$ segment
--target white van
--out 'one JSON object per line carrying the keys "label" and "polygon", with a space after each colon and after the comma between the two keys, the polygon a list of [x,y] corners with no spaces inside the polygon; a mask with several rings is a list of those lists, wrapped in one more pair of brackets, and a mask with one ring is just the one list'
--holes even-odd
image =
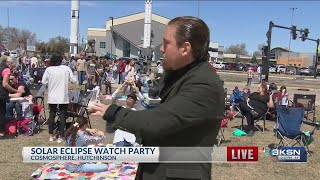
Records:
{"label": "white van", "polygon": [[10,56],[14,58],[18,57],[18,56],[17,52],[13,51],[11,51],[10,54]]}

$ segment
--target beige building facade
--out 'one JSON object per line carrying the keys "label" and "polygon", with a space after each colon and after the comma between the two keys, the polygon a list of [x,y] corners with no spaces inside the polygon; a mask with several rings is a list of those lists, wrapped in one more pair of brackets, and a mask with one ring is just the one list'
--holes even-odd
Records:
{"label": "beige building facade", "polygon": [[[95,40],[95,52],[97,56],[102,56],[108,53],[116,55],[118,57],[133,57],[138,58],[143,46],[144,24],[144,18],[145,12],[139,13],[121,17],[116,17],[108,19],[106,22],[105,28],[88,28],[87,33],[87,40]],[[165,31],[166,26],[170,20],[170,19],[156,14],[152,14],[152,19],[151,28],[153,33],[153,37],[151,45],[154,51],[155,59],[158,59],[162,57],[162,55],[159,50],[163,40],[163,35]]]}

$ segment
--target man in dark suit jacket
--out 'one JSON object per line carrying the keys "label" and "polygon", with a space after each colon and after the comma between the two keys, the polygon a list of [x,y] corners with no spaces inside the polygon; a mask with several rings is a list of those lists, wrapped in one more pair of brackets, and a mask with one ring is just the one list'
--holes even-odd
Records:
{"label": "man in dark suit jacket", "polygon": [[[141,138],[143,146],[178,147],[211,147],[215,144],[221,121],[223,116],[224,106],[224,91],[222,83],[208,62],[209,57],[208,52],[210,38],[208,26],[200,19],[193,17],[177,17],[169,22],[163,38],[164,42],[160,50],[164,58],[164,67],[165,73],[160,94],[161,99],[161,104],[156,108],[140,111],[132,111],[116,105],[110,105],[96,104],[90,107],[94,115],[99,115],[109,123],[113,123],[115,127],[132,133]],[[136,179],[142,180],[177,179],[198,179],[207,180],[211,179],[211,163],[181,163],[177,164],[173,163],[158,163],[148,164],[140,163],[137,172]],[[174,156],[183,153],[183,150],[170,156]]]}

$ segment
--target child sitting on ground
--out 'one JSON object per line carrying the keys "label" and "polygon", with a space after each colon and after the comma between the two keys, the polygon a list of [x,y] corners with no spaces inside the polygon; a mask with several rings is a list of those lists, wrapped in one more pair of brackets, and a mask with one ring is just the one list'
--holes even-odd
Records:
{"label": "child sitting on ground", "polygon": [[[84,147],[90,145],[97,145],[105,140],[105,137],[103,132],[99,130],[91,129],[87,128],[88,126],[88,121],[86,118],[82,117],[78,117],[75,123],[67,130],[65,134],[67,145],[68,146],[73,146]],[[73,162],[69,162],[71,163],[66,163],[65,168],[72,173],[102,172],[108,170],[108,166],[109,165],[105,164],[85,163]]]}

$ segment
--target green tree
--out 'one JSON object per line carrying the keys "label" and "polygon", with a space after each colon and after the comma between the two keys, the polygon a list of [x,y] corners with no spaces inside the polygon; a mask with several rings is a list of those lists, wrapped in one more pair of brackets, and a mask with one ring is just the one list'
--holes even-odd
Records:
{"label": "green tree", "polygon": [[69,39],[67,38],[65,38],[61,36],[56,36],[58,37],[50,38],[47,44],[47,50],[51,49],[50,50],[50,51],[56,53],[63,54],[67,52],[69,52]]}

